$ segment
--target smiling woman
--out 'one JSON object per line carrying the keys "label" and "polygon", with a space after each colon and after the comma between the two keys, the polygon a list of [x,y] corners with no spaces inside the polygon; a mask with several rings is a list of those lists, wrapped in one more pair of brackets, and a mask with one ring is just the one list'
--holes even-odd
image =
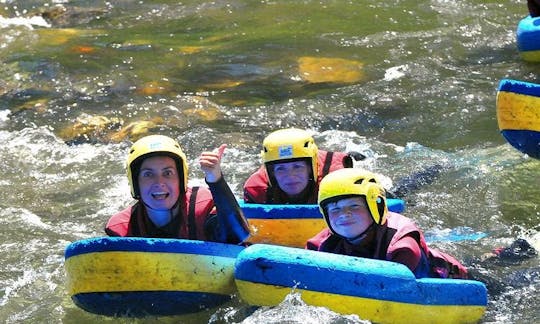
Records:
{"label": "smiling woman", "polygon": [[180,190],[178,171],[174,159],[167,156],[155,156],[144,159],[141,165],[138,177],[138,181],[142,199],[146,205],[149,218],[153,223],[159,227],[163,226],[170,222],[172,216],[170,212],[178,201]]}
{"label": "smiling woman", "polygon": [[232,243],[240,243],[249,236],[248,225],[233,194],[222,176],[220,164],[225,145],[221,146],[217,153],[205,152],[200,157],[201,168],[205,172],[210,191],[205,187],[187,187],[187,159],[179,145],[174,139],[160,135],[150,135],[139,140],[133,144],[129,152],[127,162],[127,173],[132,195],[137,201],[131,206],[110,218],[105,229],[106,233],[112,236],[125,236],[171,238],[184,238]]}

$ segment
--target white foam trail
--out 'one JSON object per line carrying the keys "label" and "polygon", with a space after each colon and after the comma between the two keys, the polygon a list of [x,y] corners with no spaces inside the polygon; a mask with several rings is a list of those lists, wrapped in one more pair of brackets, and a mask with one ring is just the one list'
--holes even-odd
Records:
{"label": "white foam trail", "polygon": [[389,81],[401,78],[401,77],[405,76],[405,71],[406,73],[409,69],[407,65],[401,65],[399,66],[391,67],[385,71],[384,79],[385,81]]}
{"label": "white foam trail", "polygon": [[39,216],[28,211],[22,211],[24,212],[20,214],[20,217],[24,223],[30,224],[44,229],[51,229],[51,226],[43,222]]}
{"label": "white foam trail", "polygon": [[530,239],[530,244],[538,251],[540,251],[540,232],[535,233]]}
{"label": "white foam trail", "polygon": [[28,17],[22,17],[6,18],[0,15],[0,28],[4,28],[12,26],[22,26],[30,29],[34,29],[34,26],[42,27],[46,27],[48,28],[52,26],[42,17],[40,16],[35,16],[27,18]]}
{"label": "white foam trail", "polygon": [[[20,208],[7,208],[3,214],[2,212],[2,220],[0,224],[25,224],[33,226],[33,227],[48,230],[52,229],[52,226],[43,222],[39,216],[33,213],[28,210]],[[7,215],[9,218],[9,215],[12,215],[11,219],[7,219]]]}
{"label": "white foam trail", "polygon": [[35,281],[36,277],[36,273],[32,270],[25,270],[22,275],[23,276],[18,277],[12,284],[5,287],[4,294],[0,300],[0,306],[4,306],[8,301],[11,295],[19,289],[30,284],[31,282]]}
{"label": "white foam trail", "polygon": [[0,124],[3,124],[9,120],[9,114],[12,112],[9,110],[4,110],[0,111]]}

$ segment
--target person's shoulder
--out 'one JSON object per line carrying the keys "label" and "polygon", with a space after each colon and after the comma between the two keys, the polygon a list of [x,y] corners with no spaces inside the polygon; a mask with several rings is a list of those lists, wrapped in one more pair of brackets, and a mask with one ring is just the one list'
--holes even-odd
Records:
{"label": "person's shoulder", "polygon": [[333,155],[342,156],[349,156],[349,153],[346,152],[336,151],[323,150],[319,149],[317,153],[317,156],[320,158],[324,158],[327,154],[332,153]]}
{"label": "person's shoulder", "polygon": [[[317,154],[317,158],[319,161],[323,161],[327,158],[326,157],[330,151],[318,149]],[[334,153],[333,151],[332,153]]]}
{"label": "person's shoulder", "polygon": [[[320,165],[324,165],[330,162],[329,171],[333,171],[345,167],[352,167],[353,165],[352,158],[349,153],[345,152],[334,151],[318,150],[317,157],[318,162]],[[329,157],[332,159],[328,162]]]}
{"label": "person's shoulder", "polygon": [[418,229],[416,222],[412,219],[408,217],[401,214],[389,211],[388,212],[386,217],[387,221],[391,227],[404,227],[406,226],[410,228],[417,229]]}
{"label": "person's shoulder", "polygon": [[246,185],[253,182],[258,182],[262,180],[267,182],[268,178],[266,171],[266,168],[263,166],[261,166],[254,172],[250,175],[246,181]]}
{"label": "person's shoulder", "polygon": [[415,221],[411,218],[400,213],[394,212],[389,210],[387,214],[387,218],[392,218],[401,220],[406,221],[414,222]]}
{"label": "person's shoulder", "polygon": [[321,245],[319,244],[333,234],[332,233],[329,228],[324,228],[318,233],[314,236],[309,239],[308,242],[315,243],[319,243],[316,245]]}
{"label": "person's shoulder", "polygon": [[125,208],[119,212],[110,217],[108,224],[112,224],[110,225],[121,223],[128,223],[130,219],[133,206],[134,205],[129,205],[129,206]]}
{"label": "person's shoulder", "polygon": [[266,170],[263,165],[263,167],[259,168],[255,173],[251,174],[245,182],[243,186],[244,192],[246,195],[246,191],[248,196],[258,196],[262,195],[266,198],[266,190],[269,185],[269,179],[267,175]]}
{"label": "person's shoulder", "polygon": [[388,211],[387,214],[387,220],[392,219],[392,220],[409,221],[413,221],[412,219],[399,213],[394,212],[390,211]]}
{"label": "person's shoulder", "polygon": [[128,230],[132,212],[133,204],[126,208],[110,217],[105,227],[105,232],[110,236],[123,236],[127,235]]}

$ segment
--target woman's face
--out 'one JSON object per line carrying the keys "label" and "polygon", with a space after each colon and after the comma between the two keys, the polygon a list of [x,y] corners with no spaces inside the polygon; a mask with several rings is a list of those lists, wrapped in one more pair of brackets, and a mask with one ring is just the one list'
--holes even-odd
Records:
{"label": "woman's face", "polygon": [[179,176],[175,161],[171,158],[167,156],[155,156],[143,160],[138,177],[138,180],[142,201],[152,209],[161,210],[167,210],[172,208],[178,200],[180,191],[179,186]]}
{"label": "woman's face", "polygon": [[309,180],[310,174],[306,160],[300,160],[296,161],[282,163],[277,163],[273,164],[273,169],[276,180],[280,189],[290,196],[294,196],[299,194],[307,187]]}
{"label": "woman's face", "polygon": [[362,197],[352,197],[350,198],[343,199],[333,203],[329,203],[326,208],[330,225],[334,232],[346,238],[352,239],[357,237],[366,231],[373,222],[373,221],[366,203]]}

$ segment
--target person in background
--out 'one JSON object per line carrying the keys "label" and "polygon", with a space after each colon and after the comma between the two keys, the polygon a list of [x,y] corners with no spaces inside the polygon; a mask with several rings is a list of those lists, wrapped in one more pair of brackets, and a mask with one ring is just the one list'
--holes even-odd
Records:
{"label": "person in background", "polygon": [[527,4],[530,16],[532,17],[536,17],[540,16],[540,0],[527,0]]}
{"label": "person in background", "polygon": [[306,242],[307,249],[354,256],[398,262],[408,267],[417,278],[427,277],[468,279],[468,270],[452,256],[428,247],[422,231],[418,228],[412,220],[400,214],[389,212],[386,205],[386,197],[384,188],[371,172],[356,168],[348,168],[334,171],[330,173],[321,181],[318,196],[318,204],[328,227]]}
{"label": "person in background", "polygon": [[364,158],[361,154],[356,152],[346,153],[319,150],[312,137],[307,131],[295,128],[288,128],[275,131],[268,135],[263,142],[263,148],[261,153],[264,164],[248,178],[244,185],[244,201],[248,203],[273,204],[316,204],[319,183],[324,176],[330,172],[342,168],[349,168],[353,166],[353,159],[360,160]]}
{"label": "person in background", "polygon": [[112,216],[106,225],[105,232],[110,236],[121,236],[167,238],[176,238],[211,241],[235,244],[242,243],[249,235],[249,227],[236,199],[223,176],[220,164],[226,145],[222,144],[216,152],[203,152],[199,158],[200,167],[205,174],[205,181],[209,187],[188,187],[188,166],[185,155],[177,142],[172,138],[161,135],[151,135],[139,139],[130,148],[126,165],[128,180],[134,202],[124,210]]}
{"label": "person in background", "polygon": [[492,252],[486,255],[487,257],[491,258],[495,258],[503,261],[510,262],[520,262],[520,261],[535,257],[537,256],[537,252],[534,246],[531,245],[527,240],[522,238],[518,238],[508,246],[495,248]]}

